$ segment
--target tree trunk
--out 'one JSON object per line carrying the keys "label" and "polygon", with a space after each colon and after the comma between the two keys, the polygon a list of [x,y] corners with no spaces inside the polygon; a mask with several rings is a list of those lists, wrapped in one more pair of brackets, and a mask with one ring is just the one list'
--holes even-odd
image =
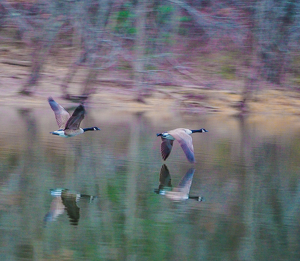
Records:
{"label": "tree trunk", "polygon": [[137,96],[136,97],[137,101],[141,102],[145,102],[143,98],[143,82],[144,70],[145,56],[144,58],[145,50],[145,45],[146,41],[145,36],[146,14],[146,0],[138,0],[136,10],[137,23],[136,27],[136,31],[134,59],[133,63],[134,75],[134,82]]}
{"label": "tree trunk", "polygon": [[101,65],[100,66],[101,62],[100,59],[97,57],[93,57],[91,62],[89,68],[88,74],[84,82],[84,85],[81,94],[82,99],[88,99],[88,97],[96,92],[95,83],[100,70],[98,69]]}
{"label": "tree trunk", "polygon": [[88,53],[85,49],[80,55],[80,57],[71,65],[67,74],[60,85],[63,96],[61,97],[68,100],[72,99],[72,98],[68,91],[69,83],[71,82],[77,71],[79,66],[83,64],[86,61]]}
{"label": "tree trunk", "polygon": [[[92,94],[96,93],[96,87],[95,82],[100,71],[101,61],[99,57],[98,57],[101,52],[102,47],[102,43],[101,43],[105,29],[108,23],[112,9],[114,1],[104,0],[106,1],[102,1],[101,9],[97,9],[95,22],[91,31],[85,29],[85,34],[82,35],[82,46],[84,50],[78,60],[72,65],[61,86],[62,93],[64,98],[72,100],[78,100],[85,101]],[[89,67],[88,71],[88,75],[84,81],[82,90],[80,95],[70,95],[68,91],[68,86],[70,82],[76,73],[79,65],[83,64],[83,63],[87,62]],[[88,17],[90,15],[87,11],[84,15]],[[84,26],[91,26],[88,24],[84,24]],[[93,32],[97,32],[96,34]]]}
{"label": "tree trunk", "polygon": [[[27,82],[20,91],[21,94],[29,95],[33,94],[40,78],[40,73],[48,55],[50,50],[54,43],[54,41],[63,23],[55,23],[52,20],[48,22],[51,28],[41,28],[38,30],[45,30],[45,33],[41,32],[42,31],[37,32],[38,36],[40,39],[36,41],[36,45],[32,55],[32,60],[31,73]],[[46,34],[44,38],[44,34]]]}
{"label": "tree trunk", "polygon": [[285,73],[285,69],[287,58],[289,51],[289,44],[291,36],[291,28],[295,23],[295,18],[297,14],[295,5],[296,1],[294,0],[290,1],[286,1],[264,0],[265,1],[258,2],[256,8],[257,31],[256,35],[258,39],[260,49],[258,55],[262,63],[261,69],[261,73],[264,78],[269,81],[276,84],[281,84],[283,75]]}

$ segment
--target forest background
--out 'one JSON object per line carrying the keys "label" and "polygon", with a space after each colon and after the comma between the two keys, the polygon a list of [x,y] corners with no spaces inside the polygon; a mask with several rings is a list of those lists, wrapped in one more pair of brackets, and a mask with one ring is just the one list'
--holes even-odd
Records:
{"label": "forest background", "polygon": [[131,1],[121,0],[22,0],[16,1],[0,0],[0,76],[1,102],[7,104],[45,104],[45,97],[52,96],[73,102],[86,102],[91,101],[106,106],[145,109],[168,105],[194,113],[219,112],[236,113],[259,112],[300,114],[299,94],[300,72],[299,40],[300,32],[300,2],[295,0],[290,1],[264,0],[198,0],[192,1],[169,0],[157,1],[135,0]]}

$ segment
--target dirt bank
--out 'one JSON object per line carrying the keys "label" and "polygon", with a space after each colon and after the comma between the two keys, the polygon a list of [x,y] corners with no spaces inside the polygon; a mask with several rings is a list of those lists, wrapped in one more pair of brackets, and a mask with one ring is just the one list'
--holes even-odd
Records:
{"label": "dirt bank", "polygon": [[[180,87],[160,86],[155,87],[151,95],[145,98],[146,103],[144,104],[134,101],[134,92],[130,87],[125,88],[112,83],[107,84],[99,82],[97,90],[97,94],[93,95],[90,101],[90,106],[102,107],[119,110],[139,111],[150,110],[163,110],[176,109],[184,111],[188,113],[217,113],[231,115],[239,113],[239,110],[237,106],[242,99],[241,94],[243,82],[237,80],[233,81],[221,80],[219,78],[219,83],[215,84],[212,88],[200,88],[197,86],[185,85]],[[16,52],[13,56],[10,49],[6,52],[2,52],[0,58],[0,89],[1,93],[0,98],[1,105],[11,105],[23,107],[49,106],[46,101],[48,96],[53,96],[60,102],[66,105],[71,102],[60,99],[61,93],[59,85],[67,71],[67,65],[58,66],[54,66],[52,59],[47,63],[42,73],[42,78],[38,87],[33,97],[22,96],[18,93],[28,77],[30,61],[26,60],[29,55],[25,53]],[[300,92],[292,91],[260,87],[260,91],[256,91],[248,104],[248,108],[249,113],[269,114],[287,114],[300,115]],[[72,94],[80,94],[81,83],[85,75],[85,71],[81,70],[69,87]],[[114,73],[105,77],[115,77]],[[13,60],[17,61],[16,63],[8,62]]]}

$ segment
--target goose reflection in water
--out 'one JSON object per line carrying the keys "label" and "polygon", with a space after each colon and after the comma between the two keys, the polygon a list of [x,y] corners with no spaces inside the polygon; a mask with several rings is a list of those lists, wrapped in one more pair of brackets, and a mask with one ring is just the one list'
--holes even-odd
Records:
{"label": "goose reflection in water", "polygon": [[155,189],[154,192],[158,194],[164,194],[166,189],[170,190],[172,187],[171,181],[171,177],[168,169],[166,165],[164,163],[161,168],[159,179],[159,185],[158,189]]}
{"label": "goose reflection in water", "polygon": [[96,196],[92,196],[90,195],[73,193],[71,192],[67,189],[51,189],[50,192],[54,199],[52,200],[49,212],[45,215],[44,220],[45,223],[51,222],[56,220],[58,216],[59,216],[64,213],[65,209],[66,210],[70,220],[71,225],[78,225],[78,223],[80,216],[80,209],[77,205],[77,202],[82,198],[86,198],[90,200],[90,202],[93,201]]}
{"label": "goose reflection in water", "polygon": [[203,201],[203,197],[199,196],[191,196],[189,195],[195,169],[194,168],[190,168],[182,178],[177,187],[176,187],[171,190],[170,189],[172,188],[171,181],[171,177],[168,169],[166,165],[164,164],[161,169],[160,174],[159,182],[160,182],[158,189],[155,189],[154,192],[161,195],[165,195],[168,198],[174,201],[183,201],[189,199],[193,199],[199,201]]}

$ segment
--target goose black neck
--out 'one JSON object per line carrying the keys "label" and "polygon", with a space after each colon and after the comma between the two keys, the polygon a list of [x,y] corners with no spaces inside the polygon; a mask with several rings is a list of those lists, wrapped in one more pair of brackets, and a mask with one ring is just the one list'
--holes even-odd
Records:
{"label": "goose black neck", "polygon": [[203,132],[201,128],[200,130],[192,130],[191,129],[192,133],[196,133],[199,132],[199,133]]}
{"label": "goose black neck", "polygon": [[88,131],[92,131],[101,130],[97,127],[91,127],[87,128],[83,128],[84,133],[85,132]]}
{"label": "goose black neck", "polygon": [[198,130],[191,130],[192,134],[193,133],[200,132],[198,133],[208,132],[206,129],[202,128]]}
{"label": "goose black neck", "polygon": [[189,199],[192,199],[200,202],[204,200],[203,197],[199,196],[189,196]]}
{"label": "goose black neck", "polygon": [[84,194],[80,194],[80,197],[83,198],[90,198],[88,199],[92,200],[98,197],[96,196],[95,196]]}

